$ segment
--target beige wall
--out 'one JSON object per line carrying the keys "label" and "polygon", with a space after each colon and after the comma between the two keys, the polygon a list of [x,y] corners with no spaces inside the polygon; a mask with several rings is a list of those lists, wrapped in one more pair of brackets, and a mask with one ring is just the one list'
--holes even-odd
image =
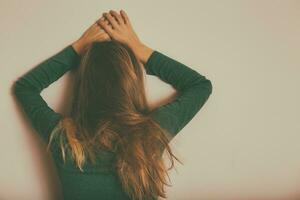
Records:
{"label": "beige wall", "polygon": [[[217,1],[124,1],[120,2],[104,1],[73,1],[0,0],[0,8],[1,104],[1,124],[0,155],[1,159],[0,172],[0,199],[44,199],[52,189],[48,189],[52,175],[45,170],[49,164],[37,143],[38,139],[17,108],[10,92],[10,88],[14,80],[44,59],[48,58],[79,37],[84,30],[105,11],[112,9],[118,10],[122,8],[127,11],[140,38],[148,45],[190,66],[209,78],[213,84],[213,94],[199,113],[181,132],[172,143],[178,156],[185,162],[184,166],[177,164],[177,172],[173,169],[171,176],[173,187],[168,189],[168,199],[176,200],[189,199],[221,200],[228,199],[293,199],[300,198],[300,138],[299,107],[300,63],[299,49],[300,45],[300,1],[293,0]],[[56,111],[65,112],[63,108],[67,103],[65,92],[70,89],[68,85],[70,74],[68,73],[44,91],[42,95]],[[174,90],[154,77],[147,77],[151,103],[172,94]]]}

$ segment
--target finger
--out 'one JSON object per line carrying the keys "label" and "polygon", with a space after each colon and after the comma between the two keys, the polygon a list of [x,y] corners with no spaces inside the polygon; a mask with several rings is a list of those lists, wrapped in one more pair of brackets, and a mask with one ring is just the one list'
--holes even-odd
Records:
{"label": "finger", "polygon": [[107,24],[105,22],[103,19],[100,19],[99,24],[111,37],[113,34],[113,28]]}
{"label": "finger", "polygon": [[124,10],[120,10],[121,17],[123,18],[125,24],[130,24],[130,21],[128,16]]}
{"label": "finger", "polygon": [[105,18],[105,23],[113,28],[109,21]]}
{"label": "finger", "polygon": [[96,20],[96,24],[97,22],[99,25],[100,20],[104,20],[105,22],[109,23],[109,22],[104,15],[104,12],[100,18]]}
{"label": "finger", "polygon": [[125,24],[124,23],[124,21],[121,16],[122,15],[119,15],[116,11],[112,10],[110,10],[110,14],[114,17],[116,18],[117,22],[121,25]]}
{"label": "finger", "polygon": [[91,27],[92,30],[96,30],[96,31],[100,29],[98,28],[101,28],[97,20]]}
{"label": "finger", "polygon": [[113,29],[117,29],[119,26],[119,25],[115,18],[109,13],[104,13],[104,17],[109,21],[113,28]]}
{"label": "finger", "polygon": [[100,21],[103,20],[104,20],[104,23],[110,26],[111,26],[112,29],[112,26],[109,22],[105,17],[101,17],[100,19],[96,21],[97,25],[101,28]]}

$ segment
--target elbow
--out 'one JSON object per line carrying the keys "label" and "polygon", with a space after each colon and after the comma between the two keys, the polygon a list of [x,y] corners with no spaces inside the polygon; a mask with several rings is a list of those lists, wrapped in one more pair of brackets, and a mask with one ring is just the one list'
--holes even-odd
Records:
{"label": "elbow", "polygon": [[21,90],[19,86],[18,81],[17,81],[13,82],[13,83],[11,87],[11,93],[15,96],[17,96],[20,90]]}
{"label": "elbow", "polygon": [[213,88],[211,80],[207,79],[207,84],[206,88],[208,89],[208,93],[210,96],[211,92],[212,94]]}
{"label": "elbow", "polygon": [[204,91],[206,95],[209,96],[210,96],[211,92],[212,94],[213,88],[212,81],[206,78],[203,79],[203,78],[204,77],[200,78],[198,83],[197,83],[199,90],[201,90],[203,94]]}
{"label": "elbow", "polygon": [[212,92],[213,88],[211,80],[207,79],[206,78],[203,82],[202,80],[202,83],[200,87],[200,90],[203,92],[201,92],[206,98],[207,99],[209,98]]}
{"label": "elbow", "polygon": [[16,81],[12,84],[11,91],[14,96],[18,97],[21,92],[25,92],[23,91],[25,90],[22,84],[21,84],[18,80]]}
{"label": "elbow", "polygon": [[11,87],[11,91],[12,95],[16,97],[18,99],[22,98],[25,94],[27,96],[34,95],[40,93],[40,91],[35,87],[33,87],[28,84],[22,79],[17,79],[19,80],[14,81]]}

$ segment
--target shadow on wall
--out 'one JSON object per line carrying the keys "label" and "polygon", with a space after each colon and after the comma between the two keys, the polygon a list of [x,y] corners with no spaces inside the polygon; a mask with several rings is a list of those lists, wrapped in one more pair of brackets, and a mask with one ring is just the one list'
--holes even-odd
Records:
{"label": "shadow on wall", "polygon": [[25,114],[21,111],[21,107],[17,103],[16,107],[19,107],[18,112],[22,119],[20,120],[21,122],[22,130],[25,130],[20,134],[24,134],[25,143],[28,144],[28,148],[32,156],[33,161],[35,168],[35,172],[40,180],[41,180],[43,185],[42,190],[46,192],[46,195],[48,195],[48,199],[52,200],[56,199],[58,200],[62,199],[61,190],[60,191],[59,180],[55,168],[54,162],[52,159],[51,155],[46,152],[46,144],[41,140],[36,132],[31,125]]}

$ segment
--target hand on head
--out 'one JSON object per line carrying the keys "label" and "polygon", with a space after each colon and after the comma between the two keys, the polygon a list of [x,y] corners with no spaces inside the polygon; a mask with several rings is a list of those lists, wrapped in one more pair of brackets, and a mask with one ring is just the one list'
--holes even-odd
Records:
{"label": "hand on head", "polygon": [[130,48],[134,50],[135,54],[138,54],[139,49],[144,46],[133,29],[131,22],[128,16],[124,10],[120,10],[120,13],[113,10],[108,11],[110,12],[104,12],[101,17],[88,28],[79,39],[72,44],[72,45],[78,54],[82,54],[85,49],[91,42],[98,41],[107,41],[114,40],[126,45]]}
{"label": "hand on head", "polygon": [[113,10],[108,11],[110,12],[105,12],[103,13],[101,18],[96,22],[109,36],[112,39],[129,46],[130,47],[141,43],[137,35],[133,29],[131,22],[128,16],[124,10],[120,10],[120,13],[117,12]]}

